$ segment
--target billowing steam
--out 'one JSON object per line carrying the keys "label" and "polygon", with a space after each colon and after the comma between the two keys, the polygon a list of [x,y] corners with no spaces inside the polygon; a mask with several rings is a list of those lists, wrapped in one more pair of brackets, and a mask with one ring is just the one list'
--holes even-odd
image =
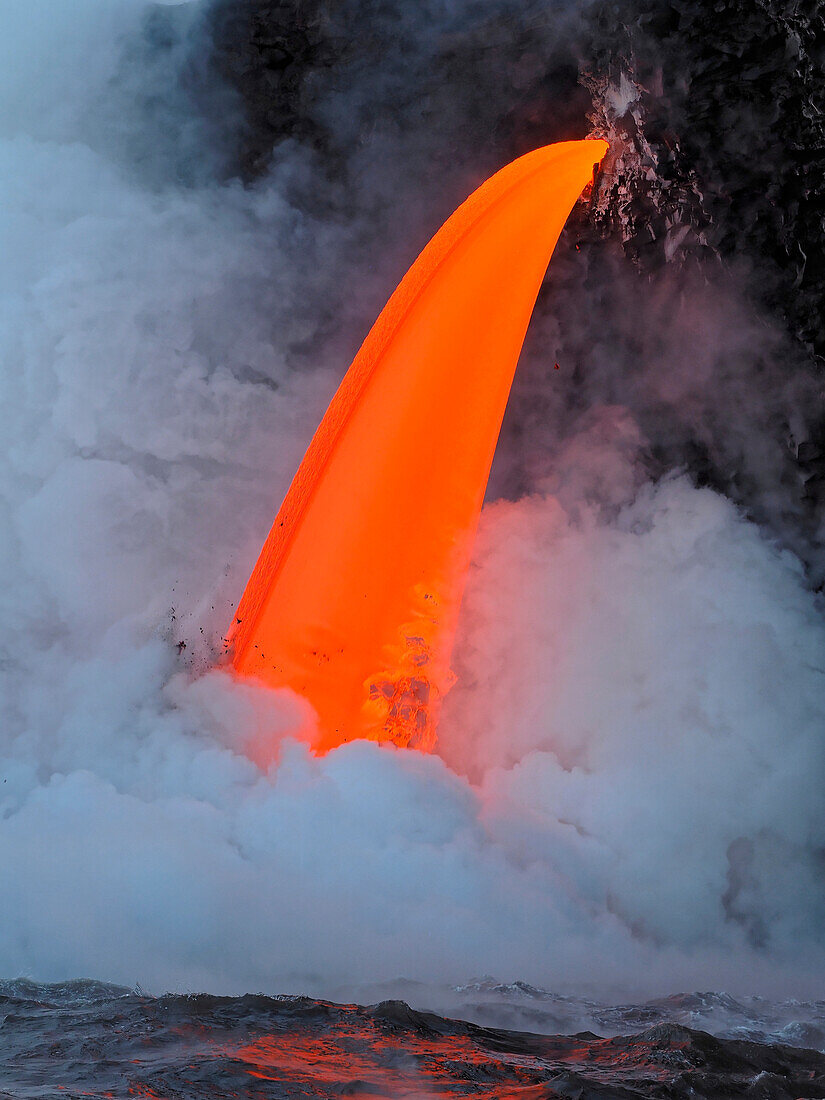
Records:
{"label": "billowing steam", "polygon": [[[587,37],[580,13],[500,3],[444,5],[417,24],[408,13],[388,30],[378,17],[361,44],[322,12],[306,33],[303,83],[282,77],[293,106],[273,151],[218,46],[226,6],[157,8],[138,0],[78,0],[69,7],[13,0],[0,8],[0,344],[3,362],[0,539],[4,633],[0,663],[0,973],[47,980],[82,975],[161,988],[324,992],[396,976],[454,982],[484,971],[554,985],[670,990],[687,985],[803,992],[823,970],[825,622],[796,549],[815,572],[819,550],[787,454],[806,437],[817,388],[798,350],[753,293],[760,272],[709,259],[678,265],[679,225],[653,273],[621,252],[608,198],[604,242],[580,215],[562,243],[510,412],[481,531],[437,756],[354,742],[318,759],[288,734],[300,724],[300,701],[235,683],[217,666],[220,640],[272,517],[328,398],[387,293],[440,220],[491,169],[529,145],[580,134],[589,97],[575,81],[575,58]],[[243,752],[263,728],[283,732],[280,761],[263,776]],[[607,126],[639,109],[630,84],[615,86]],[[416,41],[400,65],[385,40]]]}

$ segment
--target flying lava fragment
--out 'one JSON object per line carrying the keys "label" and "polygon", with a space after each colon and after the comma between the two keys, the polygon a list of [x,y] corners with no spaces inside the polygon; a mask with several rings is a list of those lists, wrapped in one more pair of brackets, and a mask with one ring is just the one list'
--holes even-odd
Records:
{"label": "flying lava fragment", "polygon": [[298,470],[251,575],[226,640],[236,674],[276,687],[288,686],[311,703],[320,721],[315,747],[322,752],[354,738],[369,738],[422,749],[432,749],[440,701],[451,683],[450,655],[471,547],[511,383],[540,285],[565,221],[608,146],[601,140],[562,142],[535,150],[502,168],[463,203],[426,246],[395,291],[364,342],[328,408]]}

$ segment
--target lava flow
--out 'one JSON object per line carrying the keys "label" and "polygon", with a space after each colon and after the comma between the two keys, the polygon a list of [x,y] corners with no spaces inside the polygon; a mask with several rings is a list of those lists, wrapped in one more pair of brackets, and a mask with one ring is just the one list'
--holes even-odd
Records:
{"label": "lava flow", "polygon": [[383,310],[353,362],[313,438],[261,552],[227,637],[235,672],[277,687],[288,686],[311,703],[320,718],[316,749],[325,751],[357,736],[425,749],[433,747],[439,702],[450,684],[450,654],[470,549],[515,368],[541,281],[564,223],[608,146],[601,140],[561,142],[527,154],[496,173],[453,214],[419,256]]}

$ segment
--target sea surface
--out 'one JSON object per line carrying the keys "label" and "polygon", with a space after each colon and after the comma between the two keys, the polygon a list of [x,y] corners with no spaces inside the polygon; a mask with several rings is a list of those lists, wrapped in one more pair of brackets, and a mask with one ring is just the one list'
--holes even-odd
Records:
{"label": "sea surface", "polygon": [[[778,1100],[825,1096],[825,1002],[739,1000],[719,993],[684,994],[643,1003],[612,1006],[559,995],[518,982],[506,985],[487,979],[447,990],[429,990],[429,997],[452,996],[467,1018],[496,1020],[496,1026],[416,1009],[398,998],[369,1005],[339,1004],[307,997],[175,995],[157,996],[88,980],[46,985],[23,980],[0,981],[0,1098],[142,1097],[169,1100],[221,1097],[284,1098],[312,1097],[417,1098],[476,1096],[494,1098],[606,1100],[749,1097]],[[427,987],[410,986],[417,1000],[427,995]],[[518,1029],[500,1027],[502,1015],[518,1025]]]}

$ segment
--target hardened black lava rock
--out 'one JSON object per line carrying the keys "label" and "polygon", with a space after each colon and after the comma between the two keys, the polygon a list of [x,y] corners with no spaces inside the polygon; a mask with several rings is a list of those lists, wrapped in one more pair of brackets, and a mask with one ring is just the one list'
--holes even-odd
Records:
{"label": "hardened black lava rock", "polygon": [[[789,541],[809,563],[821,554],[825,508],[825,213],[825,7],[797,0],[663,0],[608,0],[591,8],[592,35],[584,77],[596,96],[596,124],[617,142],[618,172],[604,178],[595,206],[595,220],[606,237],[618,239],[642,272],[655,273],[670,264],[696,263],[707,272],[715,262],[734,268],[747,283],[752,300],[787,334],[785,374],[806,372],[812,377],[804,425],[781,424],[794,463],[787,462],[781,490],[796,533]],[[755,496],[746,485],[734,483],[708,460],[704,480],[749,505]],[[753,386],[776,385],[754,371]],[[812,571],[817,584],[823,575],[821,560]]]}
{"label": "hardened black lava rock", "polygon": [[[356,145],[382,126],[395,129],[418,149],[417,130],[426,132],[432,152],[466,157],[470,149],[496,163],[543,142],[585,135],[590,104],[578,80],[577,61],[592,94],[601,78],[617,86],[624,77],[636,85],[639,106],[624,113],[623,133],[637,148],[636,203],[613,201],[614,231],[640,263],[653,268],[693,249],[727,259],[749,254],[758,260],[760,289],[766,302],[784,314],[796,336],[819,355],[825,354],[825,331],[820,321],[825,298],[824,212],[825,208],[825,8],[808,0],[598,0],[585,7],[581,23],[550,2],[457,4],[450,19],[441,6],[417,5],[414,13],[397,0],[217,0],[204,10],[212,63],[241,100],[246,121],[238,138],[237,169],[248,179],[265,171],[274,148],[288,138],[320,148],[341,167]],[[673,227],[690,229],[674,245]],[[629,182],[619,174],[614,191]]]}
{"label": "hardened black lava rock", "polygon": [[316,0],[257,0],[253,2],[220,2],[209,7],[205,19],[205,28],[212,47],[211,61],[216,71],[238,95],[243,109],[243,117],[236,136],[236,168],[246,180],[254,179],[266,170],[273,150],[279,142],[290,139],[317,147],[331,157],[333,145],[328,129],[315,114],[313,86],[321,74],[333,67],[346,48],[345,41],[336,42],[326,29],[321,6]]}
{"label": "hardened black lava rock", "polygon": [[[379,293],[356,319],[349,311],[344,288],[379,271],[384,300],[428,237],[472,188],[506,161],[543,143],[602,133],[612,148],[590,204],[574,212],[538,307],[506,418],[491,492],[513,497],[544,485],[566,440],[591,409],[623,408],[640,428],[648,477],[679,470],[728,496],[806,562],[814,586],[825,578],[825,370],[823,222],[825,211],[825,125],[821,102],[825,79],[825,17],[820,5],[791,0],[599,0],[576,5],[548,0],[421,0],[201,0],[200,4],[158,8],[149,21],[143,66],[164,51],[191,122],[168,122],[154,103],[149,114],[177,128],[170,156],[183,176],[201,161],[178,150],[210,146],[215,174],[254,186],[274,172],[291,205],[346,228],[354,245],[348,264],[329,256],[323,293],[306,286],[307,310],[365,332],[383,298]],[[668,342],[670,319],[685,307],[695,322]],[[148,155],[157,157],[158,142],[142,139]],[[689,356],[693,340],[702,359],[694,367]]]}
{"label": "hardened black lava rock", "polygon": [[265,171],[276,146],[290,138],[311,145],[323,154],[319,164],[342,172],[379,130],[402,138],[401,157],[411,161],[424,146],[435,159],[481,157],[493,165],[543,143],[586,134],[589,97],[578,81],[577,59],[568,46],[577,21],[542,0],[508,0],[452,6],[429,2],[409,6],[396,0],[216,0],[206,9],[205,22],[214,68],[238,93],[245,107],[246,123],[239,150],[238,169],[248,181]]}
{"label": "hardened black lava rock", "polygon": [[691,230],[689,245],[708,248],[725,259],[746,254],[758,261],[762,297],[785,316],[794,334],[821,357],[825,351],[825,332],[821,320],[825,296],[825,112],[825,8],[796,0],[716,0],[711,4],[686,0],[613,0],[595,6],[592,13],[594,69],[619,81],[622,73],[638,83],[641,105],[633,120],[656,159],[655,178],[650,178],[645,213],[653,217],[660,260],[667,260],[659,210],[673,214],[678,206]]}

